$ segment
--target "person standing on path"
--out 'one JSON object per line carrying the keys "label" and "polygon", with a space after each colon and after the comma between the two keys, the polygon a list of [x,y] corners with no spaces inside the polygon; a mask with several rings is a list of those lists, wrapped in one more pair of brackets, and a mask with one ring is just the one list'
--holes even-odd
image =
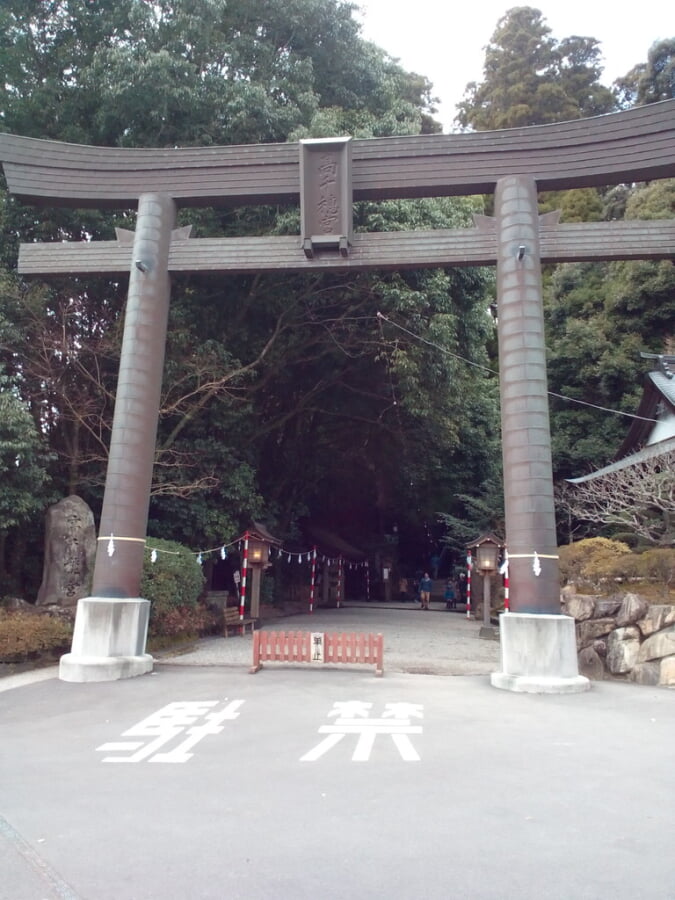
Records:
{"label": "person standing on path", "polygon": [[457,596],[456,586],[452,579],[448,579],[445,587],[444,598],[446,602],[446,609],[450,610],[456,608]]}
{"label": "person standing on path", "polygon": [[428,610],[429,608],[430,596],[433,584],[431,579],[428,573],[424,573],[424,575],[420,582],[420,596],[421,608]]}

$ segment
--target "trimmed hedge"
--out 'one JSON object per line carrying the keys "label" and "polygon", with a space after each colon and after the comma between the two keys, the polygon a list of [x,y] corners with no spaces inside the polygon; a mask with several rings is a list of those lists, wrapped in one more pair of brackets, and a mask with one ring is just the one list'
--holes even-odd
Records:
{"label": "trimmed hedge", "polygon": [[582,589],[602,590],[615,589],[617,582],[636,582],[642,585],[641,590],[653,593],[659,591],[663,600],[667,602],[675,582],[675,548],[652,548],[637,553],[622,542],[599,537],[582,540],[559,548],[561,580],[563,584],[572,582]]}
{"label": "trimmed hedge", "polygon": [[601,537],[581,540],[572,544],[564,545],[559,548],[559,558],[560,573],[563,583],[573,582],[583,585],[595,586],[602,580],[616,575],[616,567],[622,561],[631,557],[631,551],[627,544]]}
{"label": "trimmed hedge", "polygon": [[671,588],[675,585],[675,550],[668,548],[652,548],[640,553],[632,553],[629,557],[619,559],[615,562],[613,574],[617,577],[629,580],[640,580],[657,585],[665,602],[669,601]]}
{"label": "trimmed hedge", "polygon": [[0,663],[22,662],[40,655],[68,652],[72,639],[72,623],[45,614],[35,613],[11,612],[0,609]]}

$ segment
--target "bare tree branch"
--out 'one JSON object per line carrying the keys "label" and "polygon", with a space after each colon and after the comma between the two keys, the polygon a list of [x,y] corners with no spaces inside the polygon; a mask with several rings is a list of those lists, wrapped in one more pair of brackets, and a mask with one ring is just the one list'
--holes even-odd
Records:
{"label": "bare tree branch", "polygon": [[567,485],[558,491],[558,502],[561,507],[580,519],[594,523],[619,526],[640,536],[657,545],[671,545],[675,537],[675,451],[671,451],[660,456],[647,459],[640,463],[629,466],[577,485]]}

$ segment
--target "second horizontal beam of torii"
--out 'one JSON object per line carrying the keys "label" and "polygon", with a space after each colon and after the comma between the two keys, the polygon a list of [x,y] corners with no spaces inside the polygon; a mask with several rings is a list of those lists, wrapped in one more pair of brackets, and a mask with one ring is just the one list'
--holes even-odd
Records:
{"label": "second horizontal beam of torii", "polygon": [[[330,271],[350,270],[454,267],[496,264],[496,235],[488,220],[479,216],[479,227],[464,229],[354,234],[348,257],[316,254],[312,260],[304,257],[299,236],[188,239],[190,229],[176,229],[170,248],[168,266],[170,272],[207,272],[218,273]],[[639,220],[587,223],[552,224],[550,214],[540,219],[541,263],[641,259],[665,259],[675,257],[675,220]],[[83,243],[21,244],[18,271],[29,276],[64,274],[115,274],[128,272],[135,261],[131,242],[122,234],[118,240]]]}

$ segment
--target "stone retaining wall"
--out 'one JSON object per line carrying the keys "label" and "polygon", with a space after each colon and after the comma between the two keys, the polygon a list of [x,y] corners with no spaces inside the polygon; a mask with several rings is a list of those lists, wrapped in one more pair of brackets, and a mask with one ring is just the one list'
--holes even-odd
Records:
{"label": "stone retaining wall", "polygon": [[580,673],[591,679],[618,678],[646,685],[675,686],[675,605],[653,605],[636,593],[627,593],[610,597],[575,594],[570,588],[564,588],[562,596],[563,612],[575,619]]}

